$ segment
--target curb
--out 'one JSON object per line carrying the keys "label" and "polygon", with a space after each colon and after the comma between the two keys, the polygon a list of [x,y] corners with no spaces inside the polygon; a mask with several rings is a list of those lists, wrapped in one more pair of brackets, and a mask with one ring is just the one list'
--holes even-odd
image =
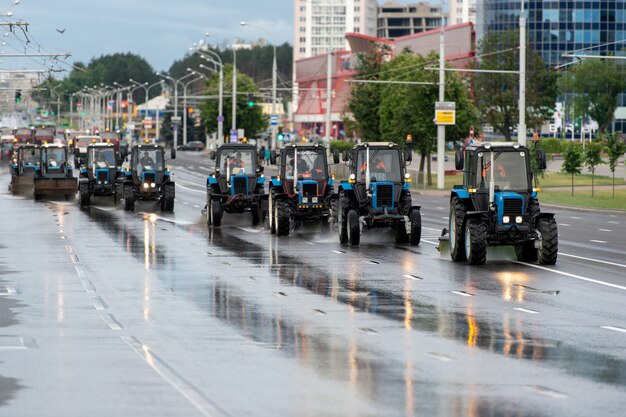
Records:
{"label": "curb", "polygon": [[554,204],[544,203],[540,201],[540,206],[544,207],[567,210],[582,212],[593,212],[607,214],[614,214],[626,216],[626,210],[611,209],[607,209],[577,206],[561,205]]}

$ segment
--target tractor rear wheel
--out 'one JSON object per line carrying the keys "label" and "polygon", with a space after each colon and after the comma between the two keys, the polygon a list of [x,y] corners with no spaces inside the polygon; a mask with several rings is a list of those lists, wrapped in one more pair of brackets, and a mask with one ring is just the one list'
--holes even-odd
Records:
{"label": "tractor rear wheel", "polygon": [[459,198],[455,197],[451,201],[449,220],[450,251],[452,260],[456,262],[461,262],[466,260],[466,255],[464,241],[465,243],[464,223],[466,211],[465,205],[463,203]]}
{"label": "tractor rear wheel", "polygon": [[552,218],[545,218],[538,221],[537,228],[541,236],[541,244],[537,251],[538,263],[544,265],[553,265],[557,262],[558,248],[558,232],[556,220]]}
{"label": "tractor rear wheel", "polygon": [[135,199],[133,186],[131,185],[124,185],[123,190],[124,206],[124,210],[127,211],[134,211],[135,203]]}
{"label": "tractor rear wheel", "polygon": [[355,210],[349,210],[347,214],[347,222],[348,234],[349,242],[351,246],[358,246],[360,242],[360,224],[358,212]]}
{"label": "tractor rear wheel", "polygon": [[276,234],[276,215],[275,210],[276,212],[275,203],[275,197],[273,193],[270,193],[270,195],[268,199],[268,222],[271,235],[272,234]]}
{"label": "tractor rear wheel", "polygon": [[410,246],[418,246],[420,242],[421,238],[421,228],[422,230],[421,214],[420,210],[416,209],[410,211],[409,220],[410,218],[410,229],[408,239]]}
{"label": "tractor rear wheel", "polygon": [[486,261],[487,243],[487,226],[479,219],[472,219],[467,221],[465,232],[465,251],[467,258],[467,262],[471,265],[484,265]]}
{"label": "tractor rear wheel", "polygon": [[413,204],[412,201],[411,194],[409,190],[403,190],[400,199],[399,206],[402,210],[402,214],[409,216],[410,211]]}
{"label": "tractor rear wheel", "polygon": [[260,206],[253,206],[251,209],[252,220],[252,224],[253,226],[257,226],[259,224],[261,216],[260,213]]}
{"label": "tractor rear wheel", "polygon": [[409,237],[407,230],[410,226],[409,225],[410,222],[407,220],[403,221],[399,221],[395,222],[393,226],[396,243],[408,243]]}
{"label": "tractor rear wheel", "polygon": [[88,207],[90,204],[90,198],[91,196],[89,190],[89,184],[87,183],[80,183],[79,186],[79,198],[80,206],[83,207]]}
{"label": "tractor rear wheel", "polygon": [[348,237],[346,213],[345,208],[346,197],[340,195],[338,200],[336,203],[336,219],[340,243],[345,245],[348,241]]}
{"label": "tractor rear wheel", "polygon": [[210,219],[210,223],[215,227],[221,227],[222,213],[222,207],[221,202],[217,199],[210,199],[210,205],[208,208]]}
{"label": "tractor rear wheel", "polygon": [[161,199],[161,210],[164,212],[171,212],[174,210],[175,198],[175,187],[174,183],[167,183],[163,185],[163,189]]}
{"label": "tractor rear wheel", "polygon": [[281,199],[275,202],[275,207],[276,216],[275,214],[276,234],[279,236],[288,236],[290,231],[290,209],[288,201]]}

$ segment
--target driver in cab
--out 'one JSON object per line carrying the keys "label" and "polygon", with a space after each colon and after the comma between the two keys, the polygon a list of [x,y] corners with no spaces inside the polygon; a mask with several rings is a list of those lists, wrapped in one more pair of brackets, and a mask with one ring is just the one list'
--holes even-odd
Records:
{"label": "driver in cab", "polygon": [[229,158],[229,167],[232,173],[235,174],[242,172],[243,172],[244,168],[244,163],[242,159],[242,156],[240,152],[237,152],[234,158]]}
{"label": "driver in cab", "polygon": [[152,166],[154,165],[154,161],[147,151],[144,151],[139,161],[139,164],[143,167],[147,167]]}

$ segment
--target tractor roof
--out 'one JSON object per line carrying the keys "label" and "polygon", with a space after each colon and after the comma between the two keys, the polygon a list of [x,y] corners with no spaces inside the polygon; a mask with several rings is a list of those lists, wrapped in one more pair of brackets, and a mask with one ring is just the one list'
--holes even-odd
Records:
{"label": "tractor roof", "polygon": [[489,152],[495,150],[512,150],[527,149],[523,146],[516,142],[474,142],[467,147],[467,151],[485,151]]}
{"label": "tractor roof", "polygon": [[355,145],[352,149],[370,148],[398,148],[397,144],[393,142],[363,142],[363,143]]}
{"label": "tractor roof", "polygon": [[228,143],[221,145],[218,149],[218,151],[224,149],[237,149],[242,150],[249,149],[256,150],[256,146],[248,143]]}
{"label": "tractor roof", "polygon": [[88,150],[90,148],[109,148],[114,149],[114,145],[111,143],[91,143],[87,146]]}
{"label": "tractor roof", "polygon": [[289,149],[297,148],[312,149],[324,149],[326,148],[322,145],[317,143],[311,143],[298,142],[294,143],[291,143],[281,148],[286,150]]}

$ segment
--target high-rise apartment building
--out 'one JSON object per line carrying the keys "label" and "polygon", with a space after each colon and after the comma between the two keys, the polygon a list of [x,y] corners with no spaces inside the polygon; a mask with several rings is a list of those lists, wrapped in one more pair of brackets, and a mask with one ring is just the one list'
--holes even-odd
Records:
{"label": "high-rise apartment building", "polygon": [[423,32],[437,28],[442,26],[442,19],[444,22],[444,26],[447,14],[443,12],[441,5],[425,3],[424,2],[409,4],[399,4],[392,1],[378,6],[378,26],[377,37],[384,39],[391,39]]}
{"label": "high-rise apartment building", "polygon": [[352,32],[361,33],[372,36],[376,36],[377,23],[376,19],[377,13],[377,0],[294,0],[294,31],[293,54],[294,62],[299,59],[314,56],[328,52],[329,48],[333,51],[349,49],[345,36],[345,32]]}
{"label": "high-rise apartment building", "polygon": [[452,25],[469,22],[476,23],[477,0],[449,0],[448,5],[448,13],[449,15],[448,24]]}

